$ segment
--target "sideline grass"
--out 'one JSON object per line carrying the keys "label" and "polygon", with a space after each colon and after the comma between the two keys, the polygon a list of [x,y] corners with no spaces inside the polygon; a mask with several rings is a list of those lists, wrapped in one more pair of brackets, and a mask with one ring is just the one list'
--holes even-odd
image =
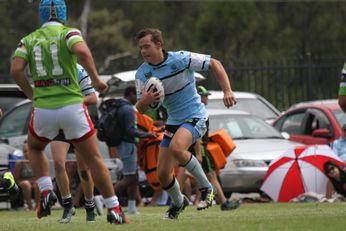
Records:
{"label": "sideline grass", "polygon": [[168,207],[152,207],[140,208],[140,215],[136,216],[127,216],[130,223],[126,225],[111,225],[106,223],[106,216],[98,217],[96,223],[85,223],[85,211],[79,208],[76,215],[70,224],[61,224],[57,223],[63,210],[53,210],[51,216],[39,220],[35,216],[35,212],[17,211],[0,211],[0,231],[15,231],[22,230],[29,231],[66,230],[70,231],[79,230],[95,230],[99,231],[108,230],[137,230],[141,231],[170,230],[185,230],[190,231],[201,230],[220,231],[225,230],[229,231],[242,230],[246,231],[263,230],[270,231],[299,230],[310,231],[343,230],[346,226],[346,203],[277,203],[255,204],[244,204],[238,209],[234,211],[221,211],[219,206],[214,206],[207,210],[203,211],[196,211],[196,207],[190,206],[181,214],[178,220],[162,220],[163,214]]}

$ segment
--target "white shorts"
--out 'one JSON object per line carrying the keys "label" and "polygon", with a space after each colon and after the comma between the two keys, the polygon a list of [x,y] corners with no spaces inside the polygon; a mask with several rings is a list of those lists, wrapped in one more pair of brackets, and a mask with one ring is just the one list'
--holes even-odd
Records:
{"label": "white shorts", "polygon": [[44,142],[48,142],[53,139],[58,135],[60,129],[62,129],[67,140],[74,142],[82,141],[92,136],[95,132],[94,126],[92,121],[87,110],[86,106],[82,104],[74,104],[55,109],[51,109],[33,108],[30,121],[29,128],[30,133],[37,139]]}

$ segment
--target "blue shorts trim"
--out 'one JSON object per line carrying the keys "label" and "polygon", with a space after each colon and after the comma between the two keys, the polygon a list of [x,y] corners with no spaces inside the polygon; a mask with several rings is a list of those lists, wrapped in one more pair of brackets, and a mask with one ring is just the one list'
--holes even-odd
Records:
{"label": "blue shorts trim", "polygon": [[206,131],[206,124],[207,118],[200,118],[202,119],[197,119],[184,123],[180,125],[167,125],[165,129],[165,134],[163,139],[160,145],[160,147],[167,148],[169,147],[171,140],[173,137],[176,131],[181,127],[187,129],[192,135],[192,143],[194,143],[202,136],[203,136]]}

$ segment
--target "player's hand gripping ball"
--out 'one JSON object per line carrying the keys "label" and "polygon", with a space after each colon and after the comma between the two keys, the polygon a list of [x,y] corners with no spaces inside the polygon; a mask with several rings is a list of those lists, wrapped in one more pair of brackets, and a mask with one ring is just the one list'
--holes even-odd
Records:
{"label": "player's hand gripping ball", "polygon": [[154,102],[149,105],[149,107],[151,110],[155,110],[159,108],[162,104],[164,99],[164,88],[162,83],[161,80],[155,77],[151,77],[145,82],[144,87],[144,91],[147,92],[148,92],[151,87],[152,87],[155,89],[152,91],[156,92],[160,92],[160,99],[158,102]]}

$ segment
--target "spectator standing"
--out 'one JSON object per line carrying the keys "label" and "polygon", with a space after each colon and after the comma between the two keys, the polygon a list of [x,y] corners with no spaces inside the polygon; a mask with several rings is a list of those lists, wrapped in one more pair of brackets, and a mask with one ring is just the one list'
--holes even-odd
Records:
{"label": "spectator standing", "polygon": [[127,190],[128,202],[128,214],[134,215],[138,214],[136,206],[136,195],[138,188],[138,172],[137,149],[135,143],[135,138],[147,138],[154,137],[156,133],[148,133],[142,132],[137,130],[136,125],[136,121],[134,107],[133,105],[137,102],[136,94],[136,90],[135,86],[130,86],[125,89],[123,99],[117,99],[117,103],[119,107],[117,117],[118,121],[122,126],[123,135],[121,143],[115,147],[116,149],[116,155],[120,158],[123,163],[123,176],[122,180],[115,185],[115,190],[118,191]]}
{"label": "spectator standing", "polygon": [[[227,200],[224,194],[221,186],[217,178],[217,176],[215,170],[215,165],[213,160],[210,154],[207,149],[207,144],[209,141],[208,134],[209,136],[209,120],[206,121],[207,128],[206,132],[198,142],[200,143],[200,152],[202,159],[201,165],[209,180],[213,185],[215,188],[217,192],[217,199],[221,206],[221,210],[224,211],[235,209],[239,207],[239,201],[231,201]],[[197,88],[198,92],[201,97],[201,102],[206,106],[208,103],[208,97],[210,94],[206,88],[202,86],[198,86]]]}
{"label": "spectator standing", "polygon": [[[35,174],[41,194],[41,200],[37,212],[38,219],[50,215],[52,206],[56,203],[57,199],[53,191],[52,181],[49,172],[49,161],[43,151],[48,143],[58,135],[60,128],[64,133],[66,139],[71,140],[78,153],[83,153],[82,157],[91,171],[95,184],[105,199],[105,204],[108,209],[107,222],[120,224],[127,223],[119,204],[118,198],[115,196],[109,172],[102,158],[98,145],[94,127],[86,108],[83,104],[83,98],[78,84],[77,71],[77,59],[89,74],[94,88],[102,92],[107,89],[107,85],[100,80],[94,62],[92,55],[79,30],[63,26],[67,19],[66,6],[64,0],[41,0],[39,7],[39,16],[42,26],[22,39],[15,51],[11,66],[11,75],[26,95],[33,103],[33,107],[28,136],[29,158]],[[24,75],[24,70],[28,64],[34,84],[33,89]]]}

